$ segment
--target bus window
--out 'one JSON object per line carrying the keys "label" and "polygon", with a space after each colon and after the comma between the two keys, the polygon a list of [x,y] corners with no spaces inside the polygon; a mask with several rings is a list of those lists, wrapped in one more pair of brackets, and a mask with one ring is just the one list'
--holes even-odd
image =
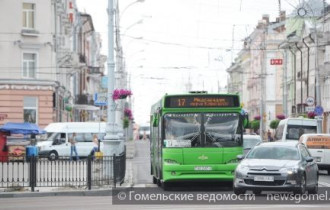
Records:
{"label": "bus window", "polygon": [[205,147],[224,147],[237,146],[241,145],[242,141],[241,140],[242,130],[239,126],[239,114],[235,113],[212,113],[208,114],[205,114],[205,125],[204,123],[205,131]]}
{"label": "bus window", "polygon": [[188,147],[190,144],[190,147],[199,147],[201,144],[200,132],[201,124],[201,114],[191,114],[168,114],[164,116],[165,140],[170,143],[171,147]]}

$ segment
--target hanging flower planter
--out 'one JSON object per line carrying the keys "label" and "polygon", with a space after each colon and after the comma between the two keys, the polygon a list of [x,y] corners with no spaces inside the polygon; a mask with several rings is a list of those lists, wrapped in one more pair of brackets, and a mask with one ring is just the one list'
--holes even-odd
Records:
{"label": "hanging flower planter", "polygon": [[130,120],[134,119],[133,118],[132,112],[131,109],[125,108],[124,112],[124,116],[128,118]]}
{"label": "hanging flower planter", "polygon": [[122,99],[124,99],[133,94],[132,93],[130,90],[120,89],[115,89],[113,93],[113,100]]}

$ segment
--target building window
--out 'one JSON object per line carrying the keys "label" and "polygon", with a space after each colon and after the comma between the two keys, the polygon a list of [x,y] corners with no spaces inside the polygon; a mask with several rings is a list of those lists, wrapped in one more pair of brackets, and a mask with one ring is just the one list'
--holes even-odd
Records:
{"label": "building window", "polygon": [[24,122],[35,123],[37,123],[37,112],[38,108],[37,104],[37,97],[24,97]]}
{"label": "building window", "polygon": [[34,29],[35,27],[35,4],[29,3],[23,3],[23,13],[22,18],[23,24],[23,28],[28,29]]}
{"label": "building window", "polygon": [[36,57],[37,57],[35,53],[23,53],[23,77],[26,78],[35,78],[36,76],[36,61],[37,63]]}

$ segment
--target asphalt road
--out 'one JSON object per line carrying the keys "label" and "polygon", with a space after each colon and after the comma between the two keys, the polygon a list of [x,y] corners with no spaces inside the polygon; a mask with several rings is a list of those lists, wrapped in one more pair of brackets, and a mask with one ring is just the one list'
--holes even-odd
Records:
{"label": "asphalt road", "polygon": [[[210,203],[209,205],[196,205],[192,204],[176,205],[172,205],[171,203],[164,205],[115,205],[112,201],[112,196],[52,196],[50,197],[30,197],[4,198],[0,198],[0,209],[23,209],[27,210],[31,209],[35,210],[42,209],[52,210],[53,209],[70,209],[74,210],[91,209],[95,210],[100,209],[118,209],[122,210],[129,209],[144,209],[142,210],[151,209],[190,209],[231,209],[263,209],[274,210],[286,208],[289,209],[329,209],[330,205],[317,204],[299,205],[222,205]],[[134,184],[134,187],[138,187],[157,188],[157,186],[152,183],[152,178],[150,174],[149,147],[149,141],[135,141],[135,157],[128,161],[131,161],[132,180]],[[330,186],[330,176],[327,175],[325,171],[321,171],[322,175],[320,175],[320,186]],[[224,188],[217,192],[227,192],[231,193],[231,188]],[[193,189],[192,191],[199,193],[207,192],[207,190],[203,190]]]}

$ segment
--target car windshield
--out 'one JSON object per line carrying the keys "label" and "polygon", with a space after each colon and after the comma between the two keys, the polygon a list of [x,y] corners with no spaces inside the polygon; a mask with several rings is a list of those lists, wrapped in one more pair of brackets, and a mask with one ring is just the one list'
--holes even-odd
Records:
{"label": "car windshield", "polygon": [[273,146],[256,146],[247,156],[246,158],[249,159],[266,159],[285,160],[299,160],[299,154],[297,150],[297,148],[293,147]]}
{"label": "car windshield", "polygon": [[299,140],[300,136],[304,134],[315,133],[317,132],[317,128],[316,126],[312,126],[294,125],[288,125],[287,132],[287,134],[286,139],[295,140]]}
{"label": "car windshield", "polygon": [[257,138],[247,138],[243,136],[243,148],[246,149],[250,149],[254,147],[254,146],[260,142],[261,142],[261,139]]}
{"label": "car windshield", "polygon": [[164,120],[165,136],[164,135],[165,146],[170,147],[226,147],[237,146],[241,145],[241,140],[242,130],[239,125],[239,113],[187,113],[185,114],[168,114],[164,116]]}

